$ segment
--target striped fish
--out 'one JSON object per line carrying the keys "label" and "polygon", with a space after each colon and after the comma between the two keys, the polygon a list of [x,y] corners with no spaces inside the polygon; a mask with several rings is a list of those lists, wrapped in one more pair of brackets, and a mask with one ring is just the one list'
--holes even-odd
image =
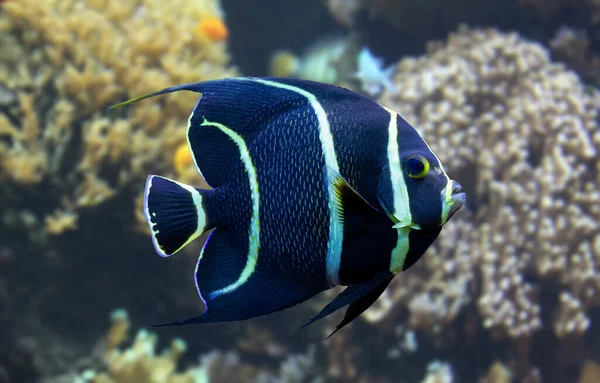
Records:
{"label": "striped fish", "polygon": [[108,109],[155,96],[183,90],[201,93],[201,98],[191,114],[187,125],[187,140],[197,169],[213,189],[203,190],[159,176],[149,175],[145,190],[145,212],[156,251],[165,258],[173,255],[204,232],[212,231],[200,254],[195,271],[196,286],[206,308],[202,315],[156,326],[243,320],[275,312],[300,303],[327,289],[340,285],[348,286],[308,324],[346,306],[348,311],[336,331],[357,317],[376,301],[395,275],[413,265],[437,237],[443,224],[466,202],[460,185],[447,176],[440,161],[413,127],[396,113],[359,94],[340,87],[296,79],[262,78],[232,78],[172,87],[115,105]]}

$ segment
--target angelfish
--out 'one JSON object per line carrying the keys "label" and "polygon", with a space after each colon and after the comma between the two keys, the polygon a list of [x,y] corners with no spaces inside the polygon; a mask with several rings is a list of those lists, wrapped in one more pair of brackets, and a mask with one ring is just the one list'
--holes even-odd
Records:
{"label": "angelfish", "polygon": [[144,210],[156,251],[163,257],[170,257],[203,233],[212,230],[200,254],[195,271],[196,287],[206,309],[202,315],[155,326],[243,320],[275,312],[293,306],[335,286],[348,286],[307,325],[348,305],[345,316],[334,332],[351,322],[375,302],[395,275],[413,265],[433,242],[446,222],[466,201],[459,184],[449,178],[438,158],[414,128],[396,113],[357,93],[340,87],[296,79],[242,77],[175,86],[109,107],[113,108],[151,97],[184,90],[201,93],[201,97],[188,119],[187,140],[196,167],[212,190],[202,190],[158,175],[150,175],[146,181]]}

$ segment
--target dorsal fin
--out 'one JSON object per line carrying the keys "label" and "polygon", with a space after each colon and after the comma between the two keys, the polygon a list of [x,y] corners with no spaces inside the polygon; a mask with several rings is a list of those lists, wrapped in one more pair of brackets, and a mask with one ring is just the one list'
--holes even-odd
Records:
{"label": "dorsal fin", "polygon": [[213,131],[201,128],[215,124],[220,124],[230,129],[239,135],[249,147],[268,121],[299,107],[307,107],[313,99],[319,103],[344,101],[347,97],[364,97],[345,89],[309,81],[293,79],[255,78],[250,77],[220,80],[197,84],[197,88],[203,95],[190,117],[188,132],[188,141],[197,165],[209,185],[216,187],[220,186],[229,172],[231,161],[223,157],[223,153],[230,153],[230,142],[220,140]]}
{"label": "dorsal fin", "polygon": [[239,145],[235,138],[245,143],[246,147],[250,147],[254,138],[259,134],[265,122],[292,109],[308,105],[312,98],[323,104],[334,102],[346,102],[349,98],[366,99],[364,96],[346,89],[330,85],[305,80],[293,79],[241,77],[174,86],[154,93],[141,96],[110,107],[109,109],[135,102],[154,96],[185,90],[201,93],[203,95],[189,117],[187,136],[189,145],[198,169],[211,187],[221,186],[239,154]]}

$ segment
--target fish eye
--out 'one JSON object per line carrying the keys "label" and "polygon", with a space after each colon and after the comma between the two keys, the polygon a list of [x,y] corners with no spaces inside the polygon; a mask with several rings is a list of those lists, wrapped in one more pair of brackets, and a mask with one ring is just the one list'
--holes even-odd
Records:
{"label": "fish eye", "polygon": [[428,173],[430,169],[430,164],[428,160],[424,156],[417,154],[412,154],[407,157],[404,162],[404,172],[410,177],[414,179],[421,179],[425,177]]}

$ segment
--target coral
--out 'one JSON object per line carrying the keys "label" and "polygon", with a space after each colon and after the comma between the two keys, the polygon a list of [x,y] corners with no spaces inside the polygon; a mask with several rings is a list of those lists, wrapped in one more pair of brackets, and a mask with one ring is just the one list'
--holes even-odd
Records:
{"label": "coral", "polygon": [[155,352],[157,336],[145,330],[138,331],[132,344],[126,349],[119,348],[127,339],[130,327],[129,319],[126,311],[121,309],[115,311],[111,316],[112,324],[104,340],[106,371],[97,371],[90,369],[84,371],[74,380],[79,382],[108,383],[137,383],[203,383],[209,381],[206,370],[201,367],[192,368],[180,373],[176,371],[178,360],[186,350],[186,343],[181,339],[174,339],[169,349],[159,354]]}
{"label": "coral", "polygon": [[451,366],[445,363],[437,361],[433,361],[428,365],[427,370],[427,374],[425,378],[420,383],[450,383],[454,382],[454,378],[452,372]]}
{"label": "coral", "polygon": [[208,17],[198,23],[195,30],[196,34],[203,38],[205,37],[213,41],[222,41],[228,39],[228,30],[224,22],[220,18],[216,17]]}
{"label": "coral", "polygon": [[542,15],[547,18],[555,17],[557,13],[569,8],[574,8],[578,7],[582,9],[587,9],[589,14],[591,23],[596,24],[600,23],[600,1],[596,0],[518,0],[521,4],[533,7]]}
{"label": "coral", "polygon": [[550,42],[550,47],[552,52],[553,58],[564,62],[576,71],[584,80],[597,86],[600,85],[600,56],[591,52],[589,35],[585,30],[562,27],[557,32],[554,37]]}
{"label": "coral", "polygon": [[[117,1],[79,0],[53,0],[45,1],[21,0],[4,4],[0,19],[0,78],[2,107],[0,111],[0,177],[3,183],[3,193],[11,189],[17,196],[24,187],[39,191],[47,200],[44,205],[56,212],[34,211],[40,231],[55,235],[74,227],[82,209],[100,205],[132,186],[140,193],[140,185],[149,170],[173,175],[172,154],[184,138],[187,117],[198,96],[190,94],[173,95],[120,113],[102,114],[108,104],[176,84],[236,75],[236,69],[227,67],[229,60],[223,40],[223,15],[216,1],[202,0],[191,3],[181,0],[167,2],[156,0]],[[215,19],[221,23],[221,35],[205,38],[196,36],[196,26],[202,22],[215,24]],[[19,203],[19,195],[11,204]]]}
{"label": "coral", "polygon": [[[380,102],[396,110],[415,125],[441,157],[448,173],[468,186],[468,205],[447,225],[437,243],[418,265],[402,276],[401,292],[390,291],[409,308],[412,318],[437,318],[437,322],[451,322],[466,304],[476,303],[483,325],[496,335],[517,338],[531,335],[542,327],[541,308],[540,289],[554,287],[563,290],[553,324],[557,335],[582,334],[588,324],[587,311],[599,305],[600,273],[600,185],[598,153],[600,142],[597,113],[600,97],[597,93],[589,95],[576,75],[550,60],[548,51],[513,34],[503,34],[493,30],[470,30],[463,28],[450,36],[446,45],[431,44],[428,57],[404,59],[397,67],[394,85],[403,92],[382,95]],[[420,319],[412,322],[433,329],[430,322]]]}
{"label": "coral", "polygon": [[338,36],[329,36],[331,37],[322,38],[312,43],[300,57],[295,56],[287,50],[281,50],[274,53],[271,58],[270,69],[270,75],[275,76],[294,77],[339,85],[343,85],[346,80],[350,77],[352,73],[356,72],[359,47],[359,41],[351,36],[346,37]]}
{"label": "coral", "polygon": [[508,368],[500,361],[495,361],[490,367],[486,376],[481,379],[479,383],[510,383],[512,374]]}
{"label": "coral", "polygon": [[358,66],[357,71],[354,76],[358,79],[361,84],[361,90],[372,97],[380,94],[383,88],[387,89],[390,92],[396,92],[390,78],[394,70],[394,66],[389,66],[391,67],[383,69],[383,60],[374,56],[373,55],[368,48],[363,48],[358,55]]}
{"label": "coral", "polygon": [[278,77],[287,77],[293,75],[299,71],[300,60],[292,53],[286,50],[282,50],[274,53],[271,59],[270,67],[269,72],[271,76]]}
{"label": "coral", "polygon": [[186,142],[179,145],[175,151],[173,158],[173,162],[175,169],[179,175],[183,174],[187,169],[193,165],[193,160],[192,155]]}
{"label": "coral", "polygon": [[587,360],[584,364],[580,378],[578,379],[578,383],[592,383],[600,381],[600,365],[593,361]]}
{"label": "coral", "polygon": [[355,15],[362,7],[361,0],[326,0],[326,5],[331,13],[337,21],[341,24],[347,27],[351,27],[355,22]]}
{"label": "coral", "polygon": [[56,209],[53,215],[46,216],[45,221],[45,231],[52,235],[58,235],[68,230],[76,230],[78,217],[76,213],[72,210],[64,210]]}
{"label": "coral", "polygon": [[[185,341],[179,338],[172,341],[169,349],[156,353],[157,335],[146,330],[139,330],[131,343],[127,343],[130,333],[131,325],[127,310],[117,309],[111,315],[111,325],[103,339],[91,350],[92,360],[100,352],[103,356],[103,360],[93,366],[77,370],[46,379],[50,383],[74,382],[83,383],[126,383],[217,383],[240,382],[271,383],[284,382],[297,383],[311,381],[323,381],[322,370],[316,365],[316,352],[314,347],[309,347],[306,353],[287,353],[279,355],[279,362],[276,368],[267,368],[243,362],[237,352],[231,351],[223,352],[215,349],[199,356],[198,362],[181,372],[177,371],[178,364],[187,347]],[[87,356],[83,360],[91,358]]]}

